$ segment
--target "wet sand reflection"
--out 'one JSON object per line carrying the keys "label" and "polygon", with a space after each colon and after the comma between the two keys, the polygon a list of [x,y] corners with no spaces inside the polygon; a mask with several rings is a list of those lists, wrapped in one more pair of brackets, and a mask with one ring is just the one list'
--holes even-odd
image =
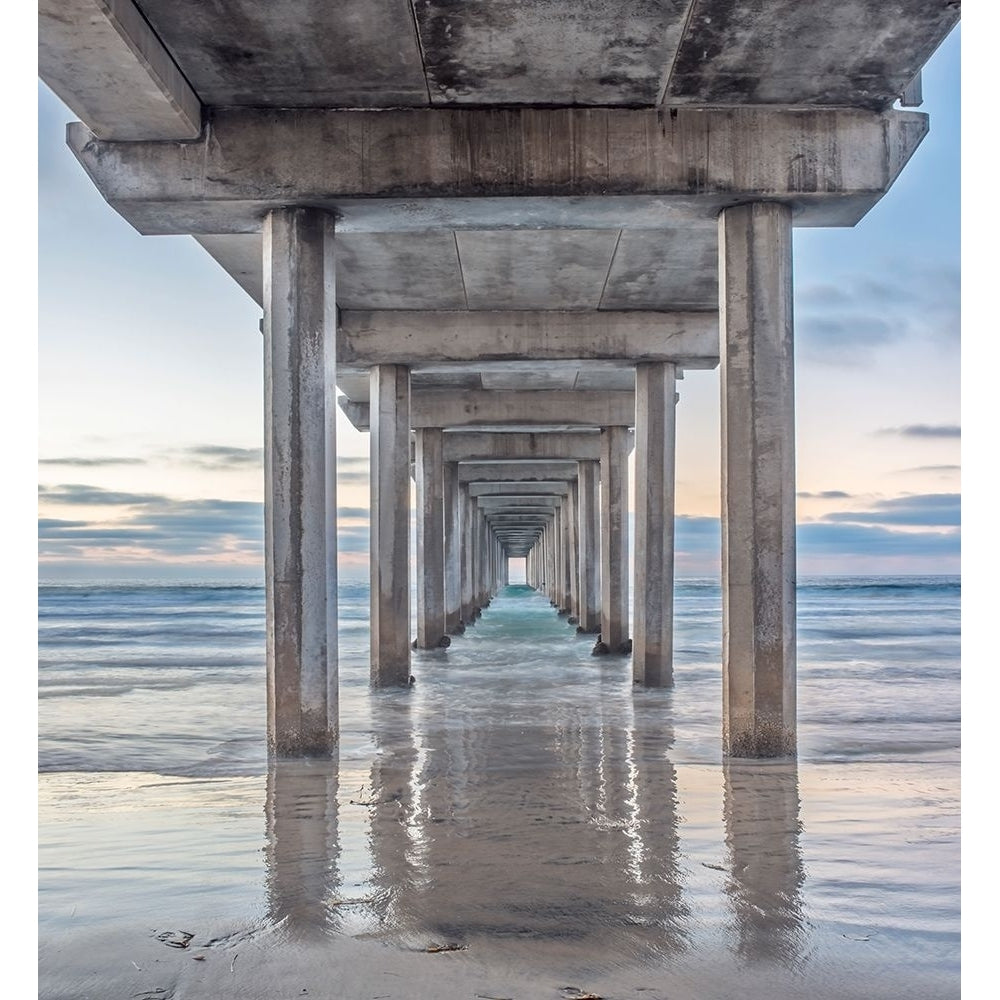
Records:
{"label": "wet sand reflection", "polygon": [[805,877],[799,843],[800,835],[798,773],[795,761],[728,761],[723,764],[724,796],[724,816],[730,876],[725,887],[735,920],[734,949],[743,960],[772,960],[791,967],[802,957],[806,937],[802,908],[802,888]]}

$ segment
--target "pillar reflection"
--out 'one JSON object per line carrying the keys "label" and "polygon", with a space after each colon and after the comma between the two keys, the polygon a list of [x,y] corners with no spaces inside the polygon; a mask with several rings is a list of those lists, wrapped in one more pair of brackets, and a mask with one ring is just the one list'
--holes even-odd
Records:
{"label": "pillar reflection", "polygon": [[724,812],[730,876],[726,886],[735,919],[736,949],[741,958],[750,961],[765,959],[792,966],[800,957],[805,937],[801,889],[805,879],[799,843],[800,822],[797,766],[794,762],[726,761],[723,765],[724,789]]}
{"label": "pillar reflection", "polygon": [[661,717],[636,727],[576,709],[552,713],[552,721],[468,725],[468,714],[439,703],[433,713],[410,712],[402,699],[381,701],[372,717],[379,750],[371,772],[373,806],[371,840],[374,891],[388,899],[385,928],[411,944],[465,943],[484,938],[512,943],[546,941],[555,951],[578,954],[581,942],[590,948],[596,961],[672,953],[686,945],[678,848],[675,770],[667,755],[674,738]]}
{"label": "pillar reflection", "polygon": [[269,919],[284,926],[289,933],[304,938],[321,936],[339,925],[338,896],[340,888],[338,822],[338,760],[305,759],[276,759],[269,762],[265,806],[267,830],[265,853],[266,883]]}

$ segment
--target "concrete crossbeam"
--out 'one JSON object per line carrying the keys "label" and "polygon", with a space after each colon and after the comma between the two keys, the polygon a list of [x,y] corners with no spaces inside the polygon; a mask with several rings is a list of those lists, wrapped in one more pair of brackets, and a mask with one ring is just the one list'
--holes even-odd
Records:
{"label": "concrete crossbeam", "polygon": [[212,108],[204,136],[192,142],[106,142],[80,122],[68,126],[68,143],[102,194],[138,231],[149,234],[256,233],[267,209],[299,202],[336,211],[341,230],[370,232],[454,228],[564,227],[569,223],[594,228],[658,228],[681,217],[712,221],[723,208],[752,200],[780,201],[792,207],[800,226],[854,226],[891,185],[928,130],[928,116],[918,112],[751,107],[706,109],[537,108],[356,111],[297,109]]}
{"label": "concrete crossbeam", "polygon": [[560,481],[565,482],[577,476],[577,465],[576,461],[552,462],[495,463],[491,464],[459,463],[459,474],[460,482],[467,483],[545,482]]}
{"label": "concrete crossbeam", "polygon": [[467,484],[470,495],[476,497],[491,495],[550,495],[565,496],[568,492],[568,477],[566,480],[552,481],[507,481],[503,480],[491,481],[472,481]]}
{"label": "concrete crossbeam", "polygon": [[470,431],[445,433],[444,438],[444,461],[457,462],[480,461],[502,459],[600,459],[600,440],[598,431],[570,433],[486,433]]}
{"label": "concrete crossbeam", "polygon": [[197,95],[132,0],[39,0],[39,74],[59,98],[88,124],[95,137],[107,141],[166,140],[190,140],[199,137],[202,123],[202,106]]}
{"label": "concrete crossbeam", "polygon": [[[629,427],[634,423],[634,393],[626,391],[581,390],[575,391],[543,390],[534,391],[474,390],[457,391],[437,390],[413,391],[411,402],[411,428],[416,429],[431,427],[445,428],[516,425],[596,427],[607,426]],[[337,402],[356,428],[363,431],[368,430],[370,421],[369,405],[340,397]]]}
{"label": "concrete crossbeam", "polygon": [[603,360],[669,361],[686,368],[714,368],[719,361],[718,314],[711,312],[596,311],[591,313],[551,311],[426,311],[386,310],[382,311],[342,311],[337,341],[338,359],[344,365],[361,368],[380,363],[431,364],[533,359],[538,361]]}

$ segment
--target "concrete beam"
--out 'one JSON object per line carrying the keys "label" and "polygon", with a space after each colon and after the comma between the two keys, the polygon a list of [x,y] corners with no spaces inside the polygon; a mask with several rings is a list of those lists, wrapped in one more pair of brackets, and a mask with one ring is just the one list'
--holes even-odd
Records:
{"label": "concrete beam", "polygon": [[598,431],[570,433],[499,433],[466,431],[462,432],[449,432],[444,435],[444,449],[445,461],[462,462],[504,459],[600,459],[600,439]]}
{"label": "concrete beam", "polygon": [[[634,393],[622,391],[558,391],[421,390],[412,392],[410,425],[414,429],[433,427],[445,428],[516,425],[596,427],[607,426],[628,427],[634,423]],[[337,402],[356,428],[362,431],[368,430],[370,418],[368,404],[355,402],[340,397]]]}
{"label": "concrete beam", "polygon": [[567,481],[576,477],[578,464],[574,461],[557,462],[491,463],[493,464],[459,463],[459,480],[464,483],[508,483]]}
{"label": "concrete beam", "polygon": [[469,494],[473,497],[479,497],[489,495],[552,495],[565,496],[568,492],[568,479],[559,481],[472,481],[467,484]]}
{"label": "concrete beam", "polygon": [[148,234],[255,233],[269,208],[305,203],[336,212],[340,231],[379,232],[433,229],[564,228],[655,229],[697,218],[710,226],[723,208],[753,200],[779,201],[791,207],[800,226],[854,226],[891,185],[928,130],[928,116],[919,112],[758,108],[716,109],[529,108],[356,111],[293,109],[213,108],[203,137],[191,142],[106,142],[80,122],[68,127],[68,143],[102,194],[138,231]]}
{"label": "concrete beam", "polygon": [[366,367],[378,363],[431,364],[533,359],[539,361],[584,360],[660,360],[691,368],[712,368],[718,364],[719,349],[718,318],[715,312],[669,312],[451,311],[342,311],[337,341],[338,363],[353,367]]}
{"label": "concrete beam", "polygon": [[202,121],[202,103],[132,0],[38,0],[39,76],[84,123],[97,139],[106,141],[167,140],[189,140],[199,137]]}

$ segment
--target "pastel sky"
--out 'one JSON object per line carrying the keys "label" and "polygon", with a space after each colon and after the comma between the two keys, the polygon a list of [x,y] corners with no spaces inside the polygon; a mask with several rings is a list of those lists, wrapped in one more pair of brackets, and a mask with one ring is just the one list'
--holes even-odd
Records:
{"label": "pastel sky", "polygon": [[[262,345],[259,308],[189,237],[141,237],[105,204],[63,143],[64,126],[74,115],[39,83],[39,531],[41,580],[123,579],[262,580]],[[960,405],[959,32],[957,28],[924,69],[923,91],[932,129],[892,190],[854,230],[795,230],[795,284],[799,573],[958,573],[959,563]],[[677,566],[679,575],[715,574],[719,564],[719,374],[691,371],[679,385],[677,479]],[[338,414],[340,550],[343,574],[364,576],[367,567],[368,439]]]}

